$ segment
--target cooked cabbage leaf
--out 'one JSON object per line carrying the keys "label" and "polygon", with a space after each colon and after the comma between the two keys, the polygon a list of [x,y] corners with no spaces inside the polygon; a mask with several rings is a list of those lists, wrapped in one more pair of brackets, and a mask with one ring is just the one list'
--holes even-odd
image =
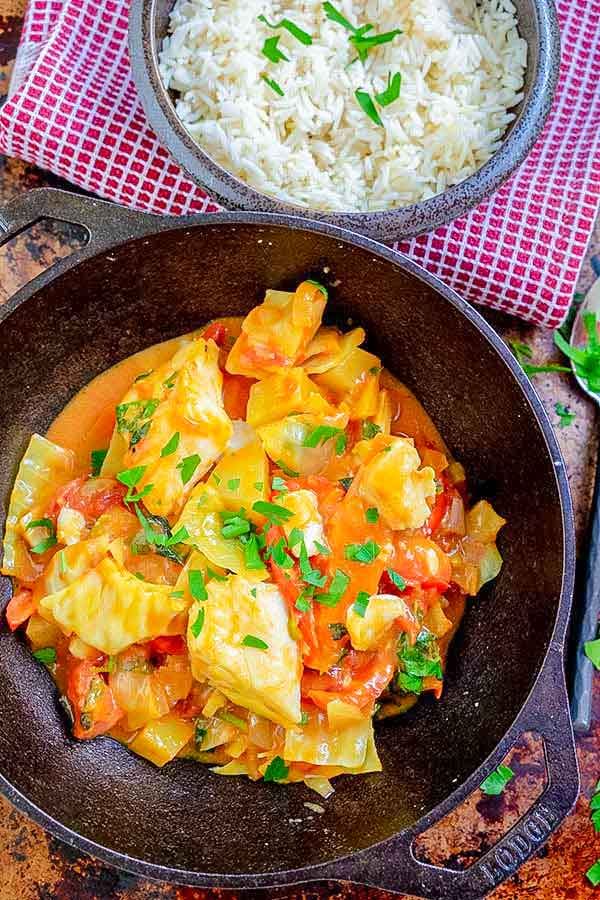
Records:
{"label": "cooked cabbage leaf", "polygon": [[367,651],[379,646],[382,640],[398,619],[402,618],[405,628],[415,621],[414,615],[401,597],[389,594],[377,594],[371,596],[363,616],[358,613],[353,604],[346,613],[346,627],[350,637],[352,645],[356,650]]}
{"label": "cooked cabbage leaf", "polygon": [[72,451],[66,450],[37,434],[33,434],[20,464],[11,495],[5,529],[2,574],[14,576],[24,582],[31,582],[39,575],[43,567],[40,562],[31,556],[28,543],[25,539],[25,530],[27,523],[44,517],[45,508],[61,487],[74,477],[75,457]]}
{"label": "cooked cabbage leaf", "polygon": [[117,654],[131,645],[170,633],[170,627],[177,616],[188,607],[185,599],[174,597],[172,586],[152,584],[138,580],[135,576],[120,568],[114,560],[107,557],[91,570],[78,578],[65,588],[40,600],[40,608],[49,612],[65,634],[75,634],[88,644],[109,655]]}
{"label": "cooked cabbage leaf", "polygon": [[318,709],[310,714],[307,725],[287,729],[283,756],[286,762],[302,762],[322,766],[341,767],[345,769],[357,769],[362,767],[365,763],[369,741],[373,734],[372,720],[370,716],[364,717],[339,729],[332,728],[329,724],[327,714]]}
{"label": "cooked cabbage leaf", "polygon": [[[253,584],[241,576],[231,576],[224,582],[211,580],[206,586],[207,600],[196,603],[190,610],[187,639],[194,676],[198,681],[207,680],[235,703],[279,724],[289,725],[300,720],[300,687],[301,663],[298,645],[289,634],[289,614],[285,601],[274,584]],[[256,636],[268,645],[266,650],[243,644],[247,635]]]}

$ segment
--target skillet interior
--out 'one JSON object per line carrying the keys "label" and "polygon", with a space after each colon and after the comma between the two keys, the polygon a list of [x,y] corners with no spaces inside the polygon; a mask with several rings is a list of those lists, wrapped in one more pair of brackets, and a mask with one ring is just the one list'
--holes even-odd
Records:
{"label": "skillet interior", "polygon": [[[366,327],[372,349],[416,392],[457,457],[464,463],[477,493],[490,498],[509,523],[499,540],[506,567],[495,585],[470,606],[451,653],[444,699],[438,704],[425,700],[403,719],[379,727],[377,739],[385,773],[338,780],[326,814],[306,822],[305,802],[316,797],[302,786],[287,787],[216,777],[199,765],[181,761],[160,772],[106,738],[85,745],[69,739],[56,708],[51,679],[4,626],[0,638],[0,771],[15,787],[59,822],[99,844],[151,863],[209,873],[256,872],[291,869],[330,860],[393,835],[441,802],[483,762],[511,725],[530,690],[547,648],[558,607],[563,563],[561,514],[556,482],[542,433],[513,376],[476,327],[426,284],[382,258],[331,236],[275,226],[211,224],[171,231],[130,242],[81,264],[32,296],[2,324],[0,431],[4,447],[0,492],[3,520],[15,469],[31,431],[43,431],[69,398],[100,371],[147,345],[187,331],[215,315],[244,313],[259,300],[265,287],[290,288],[306,274],[323,280],[322,267],[329,266],[333,315],[343,324],[349,316]],[[2,598],[8,598],[9,583],[2,579]]]}

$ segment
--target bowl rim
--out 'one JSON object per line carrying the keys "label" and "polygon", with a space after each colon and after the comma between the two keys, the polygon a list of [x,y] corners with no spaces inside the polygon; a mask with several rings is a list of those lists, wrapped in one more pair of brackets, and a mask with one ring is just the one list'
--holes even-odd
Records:
{"label": "bowl rim", "polygon": [[[55,213],[57,218],[81,224],[92,234],[88,245],[35,278],[0,308],[0,323],[48,285],[79,266],[117,247],[168,231],[183,231],[215,225],[239,225],[276,226],[319,233],[368,252],[396,266],[428,285],[470,322],[498,355],[517,383],[538,426],[553,469],[562,524],[563,575],[552,632],[544,656],[520,711],[497,746],[467,779],[414,824],[365,849],[299,869],[261,873],[215,874],[169,867],[127,855],[81,835],[38,806],[0,774],[0,790],[14,806],[69,846],[98,858],[104,862],[146,878],[207,888],[249,889],[283,886],[335,878],[376,886],[366,867],[362,878],[362,860],[377,852],[383,854],[392,843],[409,846],[414,837],[442,818],[477,788],[485,774],[500,763],[526,725],[548,719],[557,732],[559,744],[573,742],[564,679],[564,649],[571,606],[575,568],[575,543],[572,505],[566,472],[558,442],[544,408],[533,386],[504,342],[480,314],[447,285],[405,255],[361,235],[328,224],[285,215],[245,212],[183,217],[160,217],[136,214],[108,203],[56,190],[41,189],[14,203],[31,206],[38,215]],[[578,788],[569,769],[568,748],[563,747],[560,763],[566,771],[566,790],[575,791],[575,795],[566,797],[551,830],[558,825],[574,801]],[[448,877],[452,871],[425,865],[412,856],[421,884],[425,887],[424,870],[432,870],[431,882],[438,871]],[[462,900],[481,895],[463,892]],[[549,714],[547,691],[553,689]],[[498,882],[512,873],[505,870]]]}
{"label": "bowl rim", "polygon": [[168,92],[161,80],[158,63],[158,49],[154,28],[158,0],[132,0],[129,17],[128,38],[133,77],[146,115],[160,142],[197,185],[206,191],[209,197],[229,209],[289,214],[315,221],[324,221],[377,239],[391,242],[416,236],[446,224],[461,216],[495,192],[523,162],[539,137],[551,108],[559,76],[560,34],[554,0],[532,0],[538,53],[531,86],[525,91],[521,109],[500,147],[481,168],[464,180],[429,199],[406,206],[371,212],[326,211],[298,205],[261,192],[220,165],[193,140],[176,114]]}

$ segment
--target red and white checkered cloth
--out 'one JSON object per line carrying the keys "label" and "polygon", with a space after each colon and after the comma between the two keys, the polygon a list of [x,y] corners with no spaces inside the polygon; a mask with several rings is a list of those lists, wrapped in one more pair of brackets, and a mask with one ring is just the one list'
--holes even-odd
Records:
{"label": "red and white checkered cloth", "polygon": [[[566,315],[600,201],[600,0],[558,0],[563,46],[560,83],[553,111],[542,136],[517,174],[491,198],[464,217],[430,234],[400,243],[400,248],[472,301],[507,311],[539,324],[556,328]],[[104,197],[144,211],[178,215],[216,211],[218,207],[185,174],[162,147],[148,125],[134,86],[128,57],[127,36],[129,0],[30,0],[8,101],[0,111],[0,152],[30,161]]]}

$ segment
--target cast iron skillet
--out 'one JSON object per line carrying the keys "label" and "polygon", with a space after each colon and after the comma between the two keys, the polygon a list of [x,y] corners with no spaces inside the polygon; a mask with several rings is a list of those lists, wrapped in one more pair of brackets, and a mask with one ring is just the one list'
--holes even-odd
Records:
{"label": "cast iron skillet", "polygon": [[[79,743],[68,737],[50,677],[5,625],[0,631],[0,786],[13,803],[62,839],[105,860],[145,876],[207,887],[255,888],[338,878],[442,900],[477,898],[502,880],[533,852],[569,811],[578,794],[578,777],[563,671],[563,648],[571,599],[574,565],[573,527],[567,483],[559,450],[536,395],[507,350],[483,319],[454,293],[409,260],[362,237],[321,224],[282,216],[241,213],[163,220],[57,191],[35,191],[9,206],[4,215],[7,240],[44,216],[83,224],[89,231],[89,244],[23,289],[0,311],[0,358],[2,459],[0,489],[2,523],[17,464],[32,431],[43,431],[71,396],[107,366],[152,343],[186,332],[216,315],[244,313],[260,300],[266,287],[289,288],[305,275],[328,281],[334,320],[364,324],[373,349],[420,397],[481,495],[489,496],[508,523],[499,542],[505,565],[497,582],[470,605],[450,655],[445,693],[439,704],[425,700],[403,718],[377,728],[384,774],[339,779],[324,815],[310,818],[303,803],[316,797],[302,785],[286,787],[215,776],[198,764],[180,760],[160,771],[107,738]],[[543,735],[549,782],[546,792],[500,843],[465,871],[436,868],[416,860],[411,849],[415,837],[472,793],[526,729]],[[11,593],[8,579],[1,580],[0,610]]]}
{"label": "cast iron skillet", "polygon": [[500,148],[478,172],[434,198],[405,207],[396,207],[383,212],[355,213],[326,212],[297,206],[260,192],[242,181],[219,165],[193,141],[175,113],[173,98],[163,86],[159,71],[158,58],[174,0],[132,0],[129,24],[129,46],[134,79],[146,114],[161,143],[198,184],[227,208],[293,214],[351,229],[376,239],[391,242],[429,231],[460,216],[494,192],[523,161],[539,136],[551,107],[560,67],[560,39],[554,0],[514,0],[521,34],[528,42],[528,60],[522,101],[515,110],[517,117],[510,127]]}

